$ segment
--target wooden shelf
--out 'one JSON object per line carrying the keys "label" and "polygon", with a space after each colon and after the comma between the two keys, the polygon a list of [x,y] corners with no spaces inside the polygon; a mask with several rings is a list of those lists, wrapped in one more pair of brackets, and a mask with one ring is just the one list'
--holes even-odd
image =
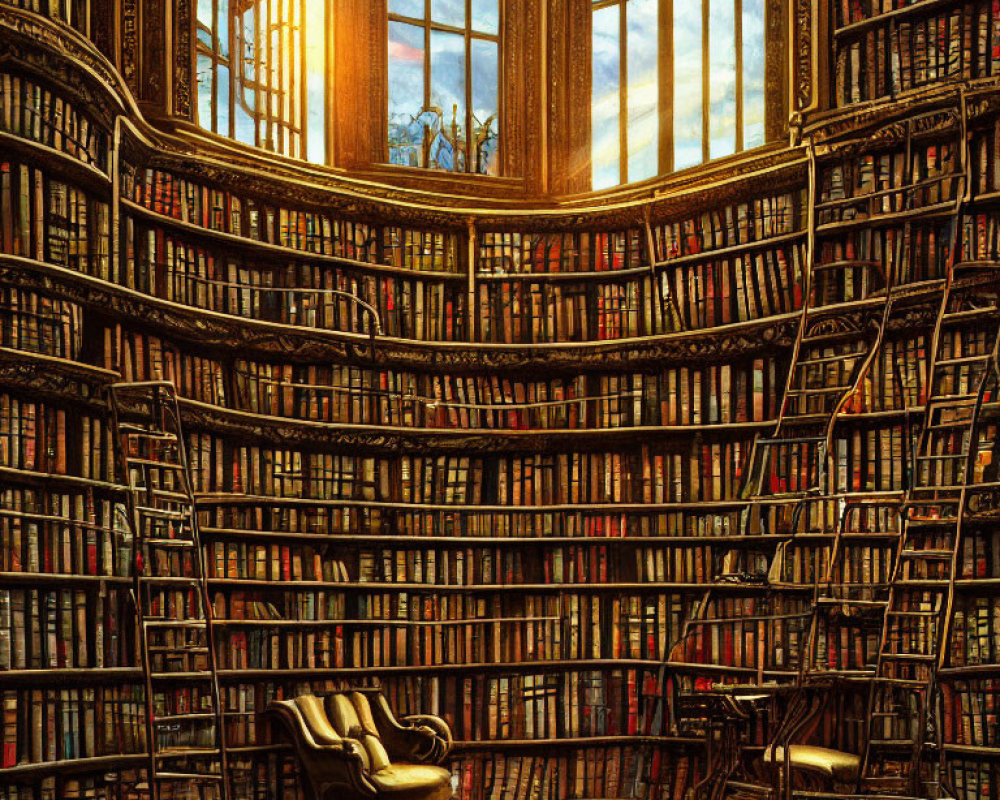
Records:
{"label": "wooden shelf", "polygon": [[219,669],[218,673],[220,682],[230,683],[255,680],[275,681],[288,680],[323,679],[420,674],[507,673],[542,673],[584,671],[654,670],[663,666],[660,660],[628,659],[541,659],[536,661],[437,664],[423,665],[346,667],[234,669]]}
{"label": "wooden shelf", "polygon": [[149,763],[149,754],[123,754],[61,760],[49,762],[23,763],[12,767],[0,769],[0,781],[18,781],[28,778],[35,778],[46,775],[81,774],[91,772],[106,772],[124,769],[141,768]]}

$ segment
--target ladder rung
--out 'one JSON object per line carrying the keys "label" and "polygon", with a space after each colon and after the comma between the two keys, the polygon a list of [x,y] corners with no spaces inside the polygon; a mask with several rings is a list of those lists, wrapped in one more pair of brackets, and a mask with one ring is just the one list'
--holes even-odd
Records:
{"label": "ladder rung", "polygon": [[177,434],[143,427],[138,425],[133,425],[126,423],[119,423],[118,427],[119,433],[123,434],[127,436],[175,442],[179,441]]}
{"label": "ladder rung", "polygon": [[175,584],[184,584],[199,585],[202,580],[196,577],[172,576],[143,576],[139,576],[140,583]]}
{"label": "ladder rung", "polygon": [[917,455],[917,461],[940,461],[947,460],[966,459],[968,456],[968,451],[958,453],[921,455]]}
{"label": "ladder rung", "polygon": [[209,649],[203,645],[189,646],[167,646],[155,645],[146,648],[151,652],[180,655],[178,656],[209,654]]}
{"label": "ladder rung", "polygon": [[171,680],[194,681],[211,681],[214,677],[214,673],[210,671],[188,671],[184,672],[149,672],[149,679],[155,681]]}
{"label": "ladder rung", "polygon": [[146,466],[172,470],[170,471],[184,472],[184,466],[181,464],[161,461],[140,457],[126,456],[126,461],[128,465]]}
{"label": "ladder rung", "polygon": [[168,619],[163,617],[157,618],[143,617],[143,624],[148,627],[195,628],[202,628],[207,627],[207,621],[203,619],[189,620],[179,620],[172,618]]}
{"label": "ladder rung", "polygon": [[165,724],[180,721],[186,721],[190,720],[194,721],[205,720],[205,719],[212,720],[216,719],[216,714],[209,712],[199,712],[201,713],[178,714],[159,716],[153,718],[153,724]]}
{"label": "ladder rung", "polygon": [[990,358],[990,354],[981,354],[979,355],[947,358],[943,359],[938,359],[935,363],[934,368],[969,364],[986,361]]}
{"label": "ladder rung", "polygon": [[948,587],[950,584],[950,580],[944,579],[899,579],[894,582],[894,586],[901,586],[905,588],[919,588],[923,587],[930,588],[935,588]]}
{"label": "ladder rung", "polygon": [[797,369],[821,364],[837,362],[853,358],[859,358],[867,354],[867,349],[855,352],[849,352],[833,355],[812,357],[798,360],[795,365]]}
{"label": "ladder rung", "polygon": [[177,511],[157,508],[146,506],[136,506],[136,512],[140,514],[171,519],[186,519],[189,515],[191,511]]}
{"label": "ladder rung", "polygon": [[153,773],[156,780],[189,781],[196,782],[200,781],[213,782],[218,782],[222,780],[222,776],[217,774],[183,773],[177,772],[158,772]]}
{"label": "ladder rung", "polygon": [[938,656],[934,654],[900,653],[882,653],[880,657],[884,660],[903,661],[932,661],[936,660]]}
{"label": "ladder rung", "polygon": [[846,392],[852,388],[852,386],[834,386],[830,387],[826,387],[802,389],[790,389],[786,392],[786,396],[799,396],[809,394],[830,394]]}
{"label": "ladder rung", "polygon": [[188,539],[176,539],[148,537],[139,537],[139,541],[143,544],[165,547],[190,548],[196,548],[195,541]]}
{"label": "ladder rung", "polygon": [[200,747],[193,746],[189,747],[173,747],[154,751],[153,756],[161,758],[175,758],[189,756],[206,756],[219,754],[219,749],[215,747]]}

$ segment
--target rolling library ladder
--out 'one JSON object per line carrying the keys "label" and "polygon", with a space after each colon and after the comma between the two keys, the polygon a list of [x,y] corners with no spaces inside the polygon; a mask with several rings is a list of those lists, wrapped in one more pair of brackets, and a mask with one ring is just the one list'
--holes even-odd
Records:
{"label": "rolling library ladder", "polygon": [[917,796],[934,796],[937,780],[922,773],[926,743],[934,743],[941,733],[932,727],[929,712],[934,696],[936,673],[946,655],[964,519],[971,491],[982,479],[978,452],[990,449],[994,442],[984,441],[979,424],[983,403],[997,398],[997,349],[1000,338],[1000,270],[994,265],[960,264],[952,271],[936,324],[931,378],[923,429],[915,458],[913,479],[904,508],[904,533],[887,602],[876,676],[871,688],[870,725],[859,790],[868,792],[907,791]]}
{"label": "rolling library ladder", "polygon": [[167,382],[117,383],[110,387],[113,430],[120,467],[128,479],[130,515],[136,543],[135,597],[146,686],[147,727],[150,757],[147,791],[151,800],[229,800],[222,714],[210,623],[210,607],[178,404],[173,385]]}
{"label": "rolling library ladder", "polygon": [[[892,304],[890,288],[880,262],[846,258],[817,264],[811,233],[800,320],[780,414],[771,436],[755,438],[741,494],[746,503],[741,515],[740,533],[760,548],[746,547],[726,553],[716,585],[706,591],[695,614],[686,622],[680,649],[690,652],[692,641],[708,639],[711,628],[733,621],[716,614],[718,603],[739,583],[769,587],[752,613],[760,620],[780,618],[788,622],[787,656],[790,661],[800,655],[810,614],[802,594],[792,592],[782,573],[796,548],[820,549],[808,536],[822,533],[835,525],[840,505],[827,491],[826,462],[837,417],[859,386],[880,346]],[[698,702],[698,686],[692,691],[681,691],[677,702],[683,725],[704,731],[715,760],[697,796],[712,800],[727,796],[731,777],[739,765],[739,736],[734,737],[728,727],[744,725],[748,717],[728,704]],[[757,636],[757,652],[748,655],[755,665],[738,689],[744,697],[757,697],[789,689],[793,679],[772,666],[763,634]],[[815,161],[810,162],[810,206],[815,205]],[[727,725],[712,717],[714,708],[729,708]],[[860,303],[861,309],[845,322],[844,306]],[[680,657],[679,670],[690,669],[692,658]]]}

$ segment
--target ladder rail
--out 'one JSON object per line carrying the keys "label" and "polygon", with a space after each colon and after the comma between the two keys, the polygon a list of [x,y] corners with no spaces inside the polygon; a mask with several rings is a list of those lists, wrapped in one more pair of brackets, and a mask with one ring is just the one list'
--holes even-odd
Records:
{"label": "ladder rail", "polygon": [[[198,529],[197,514],[179,407],[174,384],[168,380],[112,384],[108,390],[115,437],[116,460],[128,483],[129,517],[135,541],[135,555],[133,591],[141,644],[146,695],[146,730],[149,765],[148,783],[153,800],[159,799],[159,782],[198,781],[215,781],[219,783],[221,800],[229,800],[228,760],[225,732],[225,716],[222,707],[217,668],[212,609],[206,576],[204,554]],[[197,572],[195,579],[205,634],[207,671],[213,712],[215,746],[210,749],[212,753],[218,753],[219,773],[207,773],[202,776],[162,770],[159,766],[151,652],[147,632],[147,617],[143,602],[142,543],[144,536],[138,499],[139,487],[134,487],[128,454],[122,437],[124,394],[137,392],[147,394],[138,402],[147,404],[147,415],[154,424],[167,423],[176,438],[175,456],[182,486],[186,511],[181,515],[189,532],[193,566]],[[142,465],[144,476],[155,465]],[[143,488],[149,492],[151,484]]]}

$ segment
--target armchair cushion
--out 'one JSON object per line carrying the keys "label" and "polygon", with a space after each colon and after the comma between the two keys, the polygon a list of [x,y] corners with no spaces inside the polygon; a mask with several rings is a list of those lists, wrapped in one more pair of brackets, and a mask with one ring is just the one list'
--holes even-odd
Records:
{"label": "armchair cushion", "polygon": [[392,764],[371,774],[371,780],[381,794],[396,800],[450,800],[452,793],[450,771],[441,767],[429,765]]}

